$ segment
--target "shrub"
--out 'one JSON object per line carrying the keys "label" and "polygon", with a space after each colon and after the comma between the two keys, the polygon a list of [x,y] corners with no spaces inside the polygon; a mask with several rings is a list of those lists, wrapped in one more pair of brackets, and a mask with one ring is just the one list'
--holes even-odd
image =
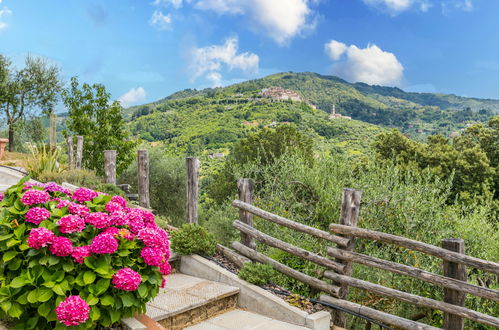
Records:
{"label": "shrub", "polygon": [[268,284],[272,281],[272,279],[276,277],[276,271],[270,265],[257,263],[246,263],[243,267],[239,272],[238,276],[242,279],[253,284],[260,286]]}
{"label": "shrub", "polygon": [[26,163],[26,167],[29,173],[33,177],[38,178],[39,175],[44,172],[48,172],[57,174],[63,171],[63,168],[60,166],[61,150],[58,148],[52,151],[45,144],[40,146],[31,148],[31,156]]}
{"label": "shrub", "polygon": [[156,296],[162,283],[162,276],[169,273],[169,244],[166,232],[156,227],[153,215],[147,211],[128,208],[124,199],[118,196],[114,197],[81,187],[74,192],[69,191],[54,183],[34,185],[23,181],[8,189],[0,203],[0,250],[3,262],[0,272],[0,319],[15,319],[17,329],[61,329],[66,325],[86,329],[110,325],[137,312],[144,312],[146,302]]}
{"label": "shrub", "polygon": [[74,169],[66,171],[60,173],[47,171],[42,172],[41,174],[37,176],[37,179],[42,182],[55,182],[61,184],[65,182],[78,186],[82,186],[86,187],[93,188],[97,187],[101,182],[97,176],[94,171],[82,169]]}
{"label": "shrub", "polygon": [[197,254],[210,255],[214,255],[215,253],[217,243],[213,235],[210,233],[203,227],[196,224],[185,224],[179,229],[171,232],[171,246],[173,251],[182,255]]}

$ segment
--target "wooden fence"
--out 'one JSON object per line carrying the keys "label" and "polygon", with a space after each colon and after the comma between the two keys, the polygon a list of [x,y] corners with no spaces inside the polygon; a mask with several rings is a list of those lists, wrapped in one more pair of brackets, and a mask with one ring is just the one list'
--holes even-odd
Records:
{"label": "wooden fence", "polygon": [[[467,294],[499,302],[499,291],[467,283],[467,275],[466,266],[499,275],[499,263],[475,258],[464,254],[464,242],[459,239],[444,239],[439,247],[402,237],[360,228],[356,228],[360,209],[361,191],[344,189],[339,224],[333,223],[329,226],[331,233],[296,222],[271,213],[251,205],[251,194],[252,184],[249,179],[241,179],[238,184],[240,191],[240,200],[235,200],[232,205],[240,210],[240,219],[233,222],[233,226],[241,232],[241,242],[233,242],[232,247],[241,254],[255,261],[273,266],[275,270],[309,285],[327,294],[320,297],[322,301],[386,324],[403,329],[438,329],[428,325],[377,310],[348,301],[348,291],[350,287],[368,291],[373,293],[420,307],[443,311],[444,315],[443,328],[450,330],[463,329],[465,318],[486,325],[499,328],[499,318],[481,313],[464,307],[465,298]],[[355,242],[357,238],[368,239],[383,243],[393,244],[443,259],[443,276],[413,267],[373,257],[355,252]],[[359,264],[415,278],[444,288],[444,301],[438,301],[365,281],[352,276],[352,263]],[[330,258],[325,257],[290,244],[261,232],[253,227],[253,215],[263,219],[294,230],[325,240],[329,246],[327,252]],[[255,240],[272,247],[277,248],[326,268],[323,276],[332,282],[316,278],[293,269],[256,251]],[[345,313],[338,311],[333,314],[333,324],[343,327],[347,326]]]}

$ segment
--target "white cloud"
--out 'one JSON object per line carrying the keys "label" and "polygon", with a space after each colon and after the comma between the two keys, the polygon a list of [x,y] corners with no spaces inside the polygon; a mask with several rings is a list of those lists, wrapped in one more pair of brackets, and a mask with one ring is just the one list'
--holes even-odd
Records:
{"label": "white cloud", "polygon": [[383,11],[395,16],[414,7],[418,9],[423,12],[427,12],[432,6],[431,0],[363,0],[365,4]]}
{"label": "white cloud", "polygon": [[170,5],[177,9],[181,7],[183,3],[183,0],[155,0],[153,3],[153,5],[158,6],[164,5],[162,6]]}
{"label": "white cloud", "polygon": [[359,48],[354,45],[347,46],[339,42],[333,40],[325,45],[326,53],[333,60],[338,62],[333,65],[332,73],[352,82],[362,82],[374,85],[399,85],[403,77],[404,68],[393,53],[384,51],[374,44],[370,44],[365,48]]}
{"label": "white cloud", "polygon": [[119,97],[118,99],[121,103],[123,107],[128,107],[136,104],[145,100],[146,96],[146,92],[143,87],[138,87],[136,88],[132,88],[127,92]]}
{"label": "white cloud", "polygon": [[[4,21],[3,20],[5,17],[11,14],[12,14],[12,12],[8,7],[4,6],[1,10],[0,8],[0,31],[1,31],[5,30],[8,26],[8,24]],[[0,0],[0,5],[2,1]]]}
{"label": "white cloud", "polygon": [[280,45],[286,44],[292,38],[308,30],[315,28],[315,22],[313,12],[309,5],[312,2],[316,2],[316,0],[197,0],[195,7],[202,10],[211,10],[221,14],[247,15],[250,19],[258,28],[263,30]]}
{"label": "white cloud", "polygon": [[191,53],[191,59],[190,68],[193,74],[192,79],[195,80],[200,77],[203,76],[212,82],[214,86],[221,86],[222,76],[221,71],[225,68],[231,71],[235,69],[238,69],[246,73],[253,73],[258,71],[259,63],[259,58],[257,54],[246,52],[238,54],[238,38],[230,38],[222,45],[213,45],[201,48],[194,48]]}
{"label": "white cloud", "polygon": [[442,2],[442,13],[445,15],[455,10],[460,10],[469,12],[474,10],[474,5],[472,0],[448,0]]}
{"label": "white cloud", "polygon": [[172,17],[171,19],[171,14],[165,15],[160,11],[159,10],[155,10],[149,22],[151,26],[155,26],[156,27],[160,30],[169,30],[171,27]]}

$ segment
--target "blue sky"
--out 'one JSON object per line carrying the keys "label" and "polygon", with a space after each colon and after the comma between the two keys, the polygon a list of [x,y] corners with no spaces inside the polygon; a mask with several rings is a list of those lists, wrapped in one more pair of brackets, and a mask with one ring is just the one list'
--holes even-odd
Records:
{"label": "blue sky", "polygon": [[182,89],[225,85],[282,71],[308,71],[337,75],[347,80],[400,87],[406,90],[448,93],[485,98],[499,98],[499,19],[499,1],[493,0],[70,0],[0,0],[0,53],[10,57],[17,66],[22,66],[26,54],[43,56],[60,66],[65,81],[76,74],[84,82],[104,84],[115,99],[120,99],[125,106],[154,101]]}

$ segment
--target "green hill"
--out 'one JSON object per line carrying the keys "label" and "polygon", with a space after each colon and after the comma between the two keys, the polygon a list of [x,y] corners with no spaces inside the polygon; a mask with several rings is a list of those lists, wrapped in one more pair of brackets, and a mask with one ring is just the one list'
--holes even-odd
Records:
{"label": "green hill", "polygon": [[[382,131],[384,127],[396,127],[413,138],[423,139],[428,135],[436,133],[450,134],[475,121],[485,121],[493,115],[499,113],[499,101],[459,97],[454,95],[423,93],[408,93],[398,88],[366,85],[362,83],[351,84],[339,78],[311,73],[293,73],[289,72],[271,75],[261,79],[248,81],[222,88],[210,88],[202,90],[182,90],[156,102],[127,109],[126,114],[132,133],[148,141],[162,141],[179,152],[197,152],[224,148],[258,128],[283,124],[295,124],[303,131],[313,136],[323,150],[340,149],[352,153],[364,152],[374,134]],[[303,101],[277,101],[261,95],[262,88],[280,87],[297,92]],[[341,115],[350,116],[355,120],[339,119],[331,120],[328,116],[334,105]]]}

